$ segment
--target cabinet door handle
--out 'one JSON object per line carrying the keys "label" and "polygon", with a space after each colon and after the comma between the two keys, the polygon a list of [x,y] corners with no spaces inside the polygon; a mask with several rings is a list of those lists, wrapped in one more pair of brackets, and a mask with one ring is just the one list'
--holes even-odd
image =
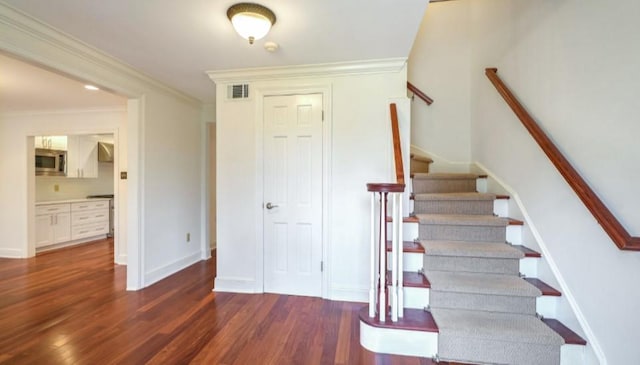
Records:
{"label": "cabinet door handle", "polygon": [[54,225],[53,220],[53,215],[51,215],[50,218],[50,225]]}
{"label": "cabinet door handle", "polygon": [[55,225],[59,224],[58,223],[58,217],[56,214],[55,219]]}

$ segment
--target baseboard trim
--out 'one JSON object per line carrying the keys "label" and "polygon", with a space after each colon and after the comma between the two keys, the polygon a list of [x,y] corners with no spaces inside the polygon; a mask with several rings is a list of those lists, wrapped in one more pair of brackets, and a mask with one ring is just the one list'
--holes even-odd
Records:
{"label": "baseboard trim", "polygon": [[425,155],[430,157],[434,161],[430,165],[429,172],[433,173],[442,172],[469,173],[472,163],[467,161],[455,161],[449,160],[437,154],[423,149],[415,145],[410,145],[410,151],[416,153],[420,155]]}
{"label": "baseboard trim", "polygon": [[357,302],[368,303],[369,288],[357,288],[341,287],[331,286],[330,292],[329,299],[337,301]]}
{"label": "baseboard trim", "polygon": [[544,240],[536,227],[518,193],[509,185],[504,182],[494,173],[481,163],[477,161],[473,164],[483,171],[499,185],[506,190],[515,203],[522,215],[540,249],[542,256],[546,261],[552,273],[560,286],[559,290],[562,292],[572,310],[574,315],[581,327],[588,342],[586,347],[592,349],[599,362],[604,365],[608,363],[600,344],[573,294],[548,249],[548,245]]}
{"label": "baseboard trim", "polygon": [[145,273],[144,286],[147,287],[177,272],[199,261],[200,261],[200,252],[198,251],[182,258],[171,263],[161,267]]}
{"label": "baseboard trim", "polygon": [[218,292],[246,293],[257,293],[255,289],[256,284],[254,279],[234,278],[226,278],[216,277],[214,281],[214,287],[213,291]]}
{"label": "baseboard trim", "polygon": [[430,358],[437,354],[438,342],[438,333],[434,332],[415,331],[374,327],[360,321],[360,344],[365,348],[373,352],[409,356],[416,356]]}
{"label": "baseboard trim", "polygon": [[115,263],[119,265],[125,265],[126,267],[128,260],[126,253],[125,255],[120,255],[115,259]]}
{"label": "baseboard trim", "polygon": [[3,248],[1,249],[0,250],[0,257],[5,258],[10,258],[14,259],[21,258],[25,258],[21,249],[13,249]]}

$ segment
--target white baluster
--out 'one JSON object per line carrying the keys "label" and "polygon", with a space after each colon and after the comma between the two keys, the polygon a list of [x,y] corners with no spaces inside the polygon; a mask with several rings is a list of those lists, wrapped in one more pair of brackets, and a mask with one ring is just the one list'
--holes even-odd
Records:
{"label": "white baluster", "polygon": [[392,270],[391,277],[391,320],[396,323],[398,319],[398,298],[397,287],[398,265],[398,238],[397,234],[398,230],[398,200],[399,194],[392,192],[392,262],[391,266]]}
{"label": "white baluster", "polygon": [[371,234],[370,261],[370,277],[369,300],[369,317],[375,317],[376,291],[376,251],[377,249],[375,220],[376,204],[376,193],[372,191],[371,196],[371,202],[370,225]]}
{"label": "white baluster", "polygon": [[401,318],[403,317],[404,307],[404,300],[403,277],[403,224],[402,220],[403,212],[403,195],[402,192],[399,196],[399,206],[398,210],[399,214],[398,244],[398,253],[399,251],[398,260],[398,317]]}
{"label": "white baluster", "polygon": [[380,247],[379,254],[380,259],[379,272],[379,320],[383,323],[386,319],[386,300],[385,295],[386,279],[386,239],[385,235],[386,227],[386,198],[385,193],[380,193],[381,197],[380,210],[380,230],[379,243]]}

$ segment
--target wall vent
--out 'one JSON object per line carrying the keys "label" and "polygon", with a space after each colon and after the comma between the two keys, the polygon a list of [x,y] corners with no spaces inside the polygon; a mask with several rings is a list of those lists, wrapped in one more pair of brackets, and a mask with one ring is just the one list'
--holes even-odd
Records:
{"label": "wall vent", "polygon": [[236,84],[232,85],[228,86],[227,98],[230,99],[245,99],[249,98],[249,84]]}

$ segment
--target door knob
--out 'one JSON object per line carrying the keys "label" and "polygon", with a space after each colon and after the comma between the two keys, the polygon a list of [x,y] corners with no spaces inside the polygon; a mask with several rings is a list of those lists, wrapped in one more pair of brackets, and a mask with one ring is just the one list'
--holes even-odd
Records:
{"label": "door knob", "polygon": [[276,207],[278,207],[278,205],[274,205],[270,202],[268,202],[265,207],[268,209],[272,209]]}

